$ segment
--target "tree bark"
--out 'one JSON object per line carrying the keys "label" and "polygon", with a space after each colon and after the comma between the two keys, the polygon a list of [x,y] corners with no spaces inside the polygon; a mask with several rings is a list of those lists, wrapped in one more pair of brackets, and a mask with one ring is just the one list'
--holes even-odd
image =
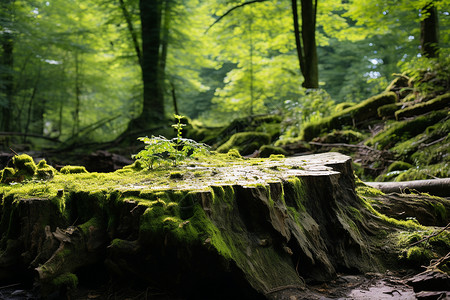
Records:
{"label": "tree bark", "polygon": [[294,30],[295,39],[296,43],[296,48],[299,64],[300,70],[304,76],[303,72],[305,69],[305,64],[303,51],[300,36],[299,24],[298,13],[298,9],[297,0],[291,0],[291,4],[293,16]]}
{"label": "tree bark", "polygon": [[421,21],[421,47],[422,53],[425,57],[432,58],[437,58],[439,54],[438,55],[439,45],[438,47],[439,39],[439,29],[437,9],[433,4],[433,2],[429,2],[422,10],[422,14],[426,15],[425,19]]}
{"label": "tree bark", "polygon": [[[12,118],[13,98],[13,61],[13,52],[14,44],[13,35],[10,30],[3,30],[1,42],[2,52],[0,63],[5,70],[1,73],[0,80],[2,84],[0,97],[4,96],[5,102],[1,107],[0,130],[9,131],[13,129],[11,125]],[[4,28],[9,29],[8,27],[12,27],[12,5],[14,4],[14,0],[2,0],[0,3],[0,7],[3,11],[6,18]]]}
{"label": "tree bark", "polygon": [[142,51],[141,51],[137,36],[136,30],[135,30],[133,25],[131,16],[124,2],[124,0],[119,0],[119,4],[123,15],[127,24],[128,30],[130,34],[135,50],[139,65],[142,66]]}
{"label": "tree bark", "polygon": [[305,60],[305,67],[302,71],[304,78],[304,83],[301,85],[306,88],[311,88],[316,89],[319,87],[318,80],[318,59],[317,54],[315,33],[316,29],[317,0],[313,5],[313,0],[301,0],[302,29],[303,48]]}
{"label": "tree bark", "polygon": [[160,69],[160,52],[161,40],[160,36],[161,28],[161,8],[160,1],[152,1],[140,0],[140,12],[142,31],[142,62],[143,94],[143,109],[140,117],[136,120],[135,125],[139,128],[146,128],[150,124],[160,124],[164,119],[164,101],[162,91],[160,87],[161,82],[160,79],[161,74]]}

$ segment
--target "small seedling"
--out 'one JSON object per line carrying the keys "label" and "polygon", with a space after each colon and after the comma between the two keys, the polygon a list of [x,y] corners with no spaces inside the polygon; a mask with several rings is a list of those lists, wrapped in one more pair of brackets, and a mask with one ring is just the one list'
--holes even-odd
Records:
{"label": "small seedling", "polygon": [[138,139],[146,144],[145,149],[141,151],[132,158],[137,159],[144,163],[149,169],[153,169],[154,163],[168,162],[172,162],[174,166],[178,166],[180,162],[189,158],[194,157],[205,156],[209,154],[208,145],[194,141],[195,140],[184,138],[182,136],[182,128],[187,125],[180,123],[184,116],[176,115],[173,116],[177,119],[177,123],[171,126],[177,131],[177,136],[170,140],[162,136],[157,137],[153,136],[151,138],[147,137],[139,137]]}

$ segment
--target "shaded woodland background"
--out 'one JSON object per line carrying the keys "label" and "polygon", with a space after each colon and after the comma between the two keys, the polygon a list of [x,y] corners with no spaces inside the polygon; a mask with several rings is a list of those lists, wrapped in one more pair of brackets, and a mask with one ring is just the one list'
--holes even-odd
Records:
{"label": "shaded woodland background", "polygon": [[414,70],[423,69],[436,62],[448,66],[450,18],[450,3],[446,1],[377,1],[357,0],[346,1],[310,0],[274,1],[264,0],[242,1],[218,0],[211,1],[179,0],[140,1],[136,0],[64,0],[35,1],[1,0],[0,31],[1,46],[0,74],[0,145],[1,149],[38,150],[92,142],[106,142],[124,136],[159,134],[174,113],[186,115],[198,126],[214,127],[223,126],[237,118],[265,114],[279,114],[285,121],[281,131],[281,138],[296,137],[304,125],[330,115],[340,103],[357,103],[383,91],[396,73],[406,72],[414,77]]}

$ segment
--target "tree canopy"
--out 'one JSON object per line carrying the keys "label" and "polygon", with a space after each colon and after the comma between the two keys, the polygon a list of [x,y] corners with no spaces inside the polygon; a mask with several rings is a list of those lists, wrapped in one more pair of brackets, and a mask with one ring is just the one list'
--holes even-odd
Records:
{"label": "tree canopy", "polygon": [[[154,1],[132,0],[78,0],[39,0],[33,1],[1,0],[0,25],[0,108],[0,132],[20,133],[24,142],[30,133],[64,141],[77,139],[101,141],[112,140],[128,129],[152,133],[152,128],[163,126],[172,113],[182,114],[210,126],[219,125],[238,117],[269,113],[282,113],[294,102],[307,107],[309,94],[320,90],[322,102],[358,102],[377,92],[408,62],[421,56],[438,59],[449,55],[450,4],[445,0],[385,1],[354,0],[339,2],[328,0],[199,1],[163,0]],[[308,107],[310,114],[314,114],[314,107]]]}

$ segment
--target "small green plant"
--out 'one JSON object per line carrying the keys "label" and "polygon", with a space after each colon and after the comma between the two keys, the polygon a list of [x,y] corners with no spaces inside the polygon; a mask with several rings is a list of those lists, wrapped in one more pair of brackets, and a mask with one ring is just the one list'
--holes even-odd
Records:
{"label": "small green plant", "polygon": [[171,126],[177,131],[177,136],[172,139],[168,139],[163,136],[155,137],[156,136],[148,137],[139,137],[138,139],[146,144],[145,149],[141,151],[132,158],[137,159],[144,163],[149,169],[153,169],[154,163],[168,162],[172,162],[174,166],[178,166],[180,162],[188,158],[202,156],[209,154],[208,145],[194,141],[195,140],[184,138],[182,136],[182,128],[187,125],[181,123],[181,120],[185,117],[178,115],[173,115],[177,119],[177,123]]}

